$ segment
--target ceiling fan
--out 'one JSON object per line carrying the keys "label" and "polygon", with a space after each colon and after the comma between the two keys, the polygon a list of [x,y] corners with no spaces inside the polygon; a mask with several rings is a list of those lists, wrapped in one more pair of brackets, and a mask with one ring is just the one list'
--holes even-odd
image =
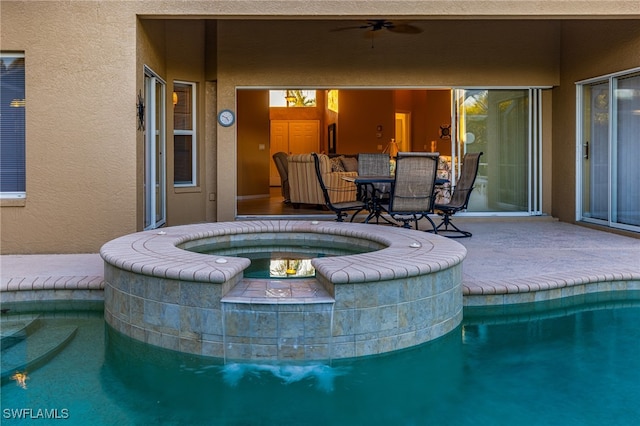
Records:
{"label": "ceiling fan", "polygon": [[365,25],[337,28],[331,31],[339,31],[357,29],[363,29],[370,33],[385,30],[395,33],[408,34],[417,34],[422,32],[423,30],[416,26],[405,23],[396,23],[385,20],[367,20]]}

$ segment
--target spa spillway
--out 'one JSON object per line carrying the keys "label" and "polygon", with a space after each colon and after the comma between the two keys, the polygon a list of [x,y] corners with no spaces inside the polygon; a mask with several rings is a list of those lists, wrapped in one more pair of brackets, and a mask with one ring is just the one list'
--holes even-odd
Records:
{"label": "spa spillway", "polygon": [[[415,346],[442,336],[456,328],[462,320],[462,261],[466,254],[465,248],[456,242],[430,233],[385,226],[317,221],[285,220],[269,221],[222,222],[171,227],[127,235],[108,242],[100,249],[105,265],[105,320],[116,331],[149,344],[177,351],[235,361],[292,361],[325,360],[373,355]],[[313,258],[309,261],[315,270],[315,275],[294,279],[282,277],[246,278],[245,272],[252,262],[247,257],[216,254],[215,247],[224,245],[313,246],[321,244],[356,249],[357,253]],[[214,254],[198,253],[202,247],[214,250]]]}

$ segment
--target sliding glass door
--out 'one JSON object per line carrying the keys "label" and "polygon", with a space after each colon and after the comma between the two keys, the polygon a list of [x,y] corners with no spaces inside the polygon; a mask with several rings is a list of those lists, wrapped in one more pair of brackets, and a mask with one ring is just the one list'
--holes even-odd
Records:
{"label": "sliding glass door", "polygon": [[166,189],[165,132],[165,101],[166,87],[165,82],[149,69],[145,67],[145,88],[144,99],[146,103],[144,122],[144,212],[144,229],[153,229],[166,224]]}
{"label": "sliding glass door", "polygon": [[579,209],[577,219],[619,228],[640,231],[640,140],[640,71],[634,70],[629,72],[613,75],[578,83],[578,161],[580,166],[577,184]]}
{"label": "sliding glass door", "polygon": [[482,152],[476,184],[470,200],[468,213],[499,212],[504,215],[528,215],[541,213],[541,177],[540,89],[458,89],[454,92],[454,125],[452,131],[452,153],[453,177],[457,176],[462,165],[464,154],[468,152]]}

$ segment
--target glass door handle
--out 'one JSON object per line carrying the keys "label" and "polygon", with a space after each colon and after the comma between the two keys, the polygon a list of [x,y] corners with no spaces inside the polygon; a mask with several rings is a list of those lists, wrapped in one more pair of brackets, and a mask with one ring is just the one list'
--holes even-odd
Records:
{"label": "glass door handle", "polygon": [[588,141],[583,144],[583,157],[586,159],[590,158],[589,157],[589,143]]}

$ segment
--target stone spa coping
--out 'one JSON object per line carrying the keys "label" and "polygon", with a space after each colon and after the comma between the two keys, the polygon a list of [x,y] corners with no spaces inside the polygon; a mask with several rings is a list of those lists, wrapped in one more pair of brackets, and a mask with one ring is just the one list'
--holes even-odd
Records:
{"label": "stone spa coping", "polygon": [[208,223],[170,227],[156,230],[139,232],[118,238],[104,245],[100,253],[105,262],[121,269],[154,277],[214,283],[226,283],[250,265],[248,258],[212,255],[188,251],[189,247],[238,239],[262,239],[270,241],[285,239],[307,239],[311,233],[314,241],[320,240],[363,244],[373,251],[345,256],[315,258],[312,262],[317,274],[332,284],[348,284],[406,278],[422,275],[450,267],[462,261],[466,255],[466,248],[455,241],[428,233],[401,228],[362,224],[300,220],[264,221]]}
{"label": "stone spa coping", "polygon": [[[301,220],[216,223],[180,226],[128,235],[105,244],[100,252],[105,262],[105,321],[116,330],[146,343],[184,352],[233,360],[261,359],[278,360],[302,360],[347,358],[377,354],[417,345],[444,335],[459,325],[462,320],[462,263],[467,251],[461,244],[433,234],[405,229],[372,225]],[[227,246],[235,246],[238,241],[243,250],[285,252],[297,246],[304,250],[319,248],[319,253],[344,253],[342,249],[355,247],[364,250],[311,259],[316,279],[244,279],[244,270],[252,263],[248,258],[222,255],[236,253]],[[222,249],[212,254],[199,253],[213,248]],[[320,248],[328,242],[331,248]]]}

